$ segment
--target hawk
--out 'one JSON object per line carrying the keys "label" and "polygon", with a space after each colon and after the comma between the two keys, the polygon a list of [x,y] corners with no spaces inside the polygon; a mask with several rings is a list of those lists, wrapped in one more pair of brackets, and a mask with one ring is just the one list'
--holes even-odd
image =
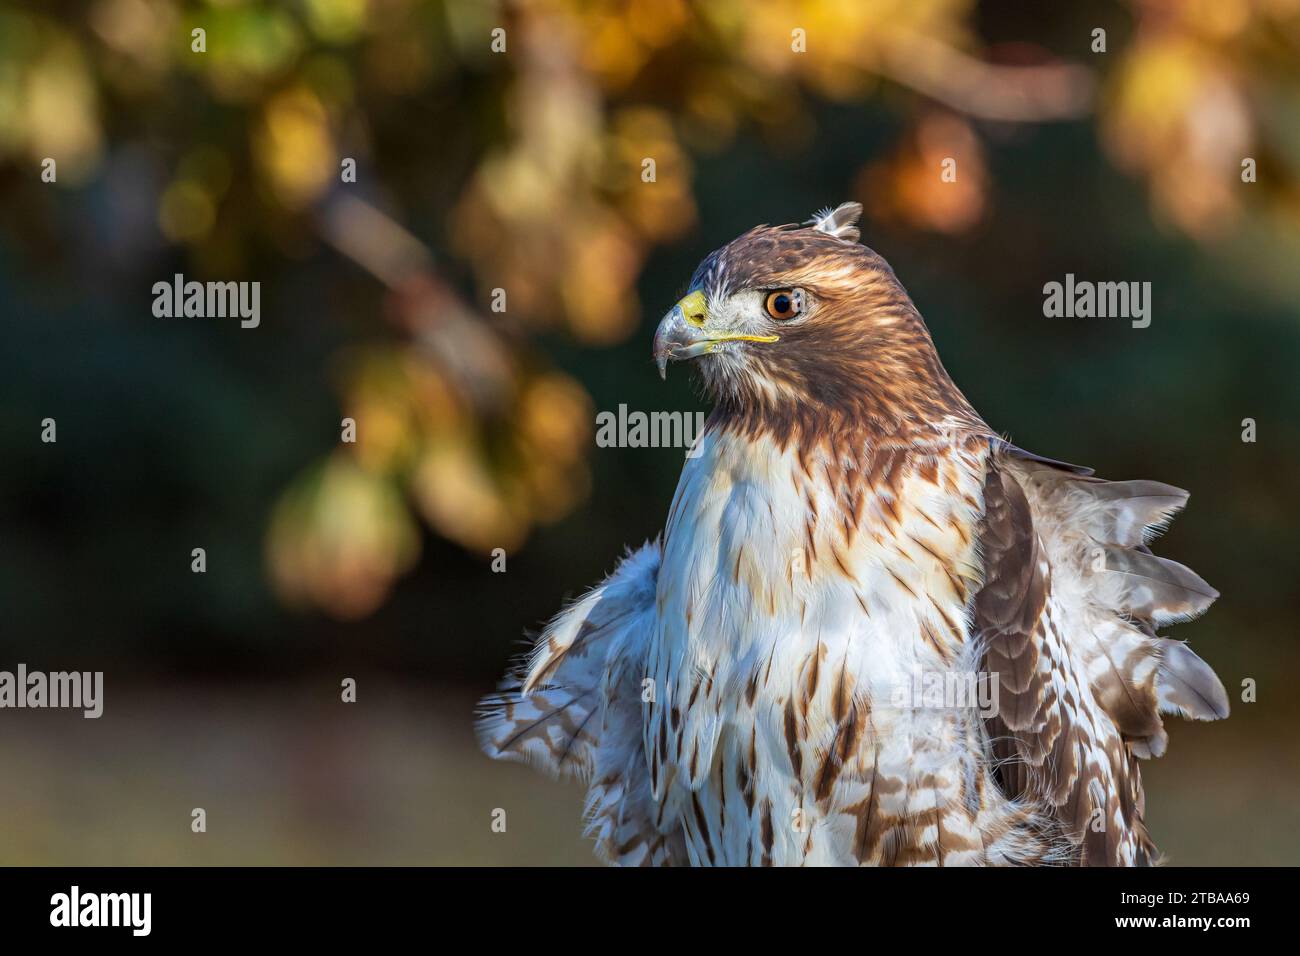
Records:
{"label": "hawk", "polygon": [[1146,544],[1187,501],[1187,492],[1152,480],[1103,481],[1089,470],[1025,452],[988,427],[946,373],[921,316],[886,261],[858,241],[859,204],[845,204],[800,226],[756,227],[708,256],[656,332],[653,352],[662,375],[669,361],[693,361],[715,408],[685,465],[661,538],[627,554],[608,578],[553,619],[519,669],[482,706],[478,733],[487,753],[587,781],[586,826],[601,859],[627,865],[1145,865],[1159,857],[1147,830],[1139,764],[1167,747],[1161,713],[1210,720],[1228,715],[1227,695],[1213,671],[1183,643],[1158,636],[1157,628],[1201,614],[1218,594],[1189,568],[1153,554]]}

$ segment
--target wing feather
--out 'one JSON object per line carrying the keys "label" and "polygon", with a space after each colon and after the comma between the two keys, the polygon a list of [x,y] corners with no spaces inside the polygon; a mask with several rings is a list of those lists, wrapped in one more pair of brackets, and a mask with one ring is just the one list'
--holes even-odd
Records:
{"label": "wing feather", "polygon": [[1186,492],[1154,481],[1106,482],[1075,466],[1067,466],[997,443],[986,479],[984,520],[980,538],[985,580],[971,607],[985,650],[985,670],[998,676],[999,712],[987,721],[1001,783],[1011,797],[1030,799],[1052,808],[1081,864],[1149,863],[1155,855],[1142,815],[1143,799],[1137,757],[1160,756],[1168,740],[1159,713],[1210,719],[1227,715],[1227,696],[1213,671],[1184,644],[1157,637],[1155,627],[1201,614],[1218,594],[1189,568],[1152,554],[1144,544],[1187,500]]}
{"label": "wing feather", "polygon": [[646,674],[646,654],[655,619],[655,591],[661,554],[658,542],[628,555],[604,582],[561,613],[544,629],[528,661],[480,704],[479,741],[487,754],[496,759],[527,762],[553,776],[574,776],[589,784],[586,806],[587,835],[595,839],[597,854],[607,862],[629,865],[683,864],[687,859],[679,825],[659,827],[641,735],[641,686]]}

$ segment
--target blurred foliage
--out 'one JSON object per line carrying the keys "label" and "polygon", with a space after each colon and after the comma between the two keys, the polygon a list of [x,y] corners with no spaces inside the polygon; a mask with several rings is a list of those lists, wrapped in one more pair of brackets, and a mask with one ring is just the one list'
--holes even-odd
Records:
{"label": "blurred foliage", "polygon": [[[1172,278],[1217,262],[1226,300],[1251,287],[1262,311],[1300,299],[1294,260],[1300,249],[1300,0],[1133,0],[1050,12],[965,0],[645,0],[178,2],[170,0],[94,0],[84,3],[0,4],[0,215],[11,308],[47,316],[98,308],[140,322],[141,296],[117,291],[171,275],[264,281],[266,321],[257,333],[194,328],[134,334],[139,376],[162,359],[191,364],[175,385],[209,389],[219,423],[261,456],[221,471],[249,486],[238,507],[278,501],[237,521],[257,525],[270,580],[283,600],[351,621],[375,612],[414,567],[438,581],[459,561],[422,527],[476,556],[518,549],[537,527],[561,521],[589,495],[592,413],[629,394],[604,387],[641,367],[641,288],[652,313],[669,303],[701,253],[760,220],[807,215],[815,206],[858,197],[869,209],[868,240],[914,267],[908,281],[934,322],[959,309],[942,290],[978,259],[988,301],[1017,294],[1030,311],[1041,280],[1025,275],[1014,294],[970,244],[1023,249],[1072,229],[1101,243],[1134,228],[1163,245],[1140,268]],[[1079,218],[1109,215],[1086,197],[1114,167],[1147,195],[1150,221],[1127,204],[1092,231]],[[971,379],[979,365],[1016,348],[990,335],[950,329],[945,356]],[[605,557],[627,535],[591,511],[579,515],[591,538],[558,529],[552,542]],[[1049,262],[1050,244],[1038,264],[1081,272],[1090,263],[1127,278],[1123,249]],[[1033,422],[1011,389],[981,396],[993,422]],[[652,534],[674,467],[657,462],[644,527]],[[1058,387],[1089,370],[1112,384],[1125,374],[1077,357]],[[637,466],[620,465],[610,491],[635,502]],[[14,489],[27,496],[43,474],[23,451]],[[249,553],[230,513],[213,522],[239,555]],[[320,378],[335,390],[338,416],[311,407]],[[1048,176],[1082,157],[1093,183]],[[357,420],[357,444],[338,444],[338,420]],[[82,329],[96,349],[123,348],[120,338]],[[950,155],[960,164],[956,183],[941,182],[938,165]],[[57,188],[40,182],[43,158],[58,160]],[[1240,182],[1244,156],[1258,159],[1259,183]],[[356,160],[357,183],[341,182],[341,162]],[[1107,52],[1092,51],[1094,27],[1107,29]],[[139,439],[156,454],[167,438],[151,431]],[[1189,260],[1169,258],[1185,242],[1198,243]],[[193,30],[206,30],[206,51],[192,51]],[[655,182],[642,181],[643,159],[655,159]],[[493,311],[495,289],[505,290],[507,310]],[[14,561],[17,581],[38,573]]]}

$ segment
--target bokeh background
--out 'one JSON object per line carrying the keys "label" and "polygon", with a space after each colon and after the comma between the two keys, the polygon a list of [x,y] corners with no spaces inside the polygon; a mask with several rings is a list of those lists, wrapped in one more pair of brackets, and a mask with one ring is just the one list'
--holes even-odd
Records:
{"label": "bokeh background", "polygon": [[[1175,865],[1300,862],[1296,544],[1300,526],[1300,0],[1128,0],[1106,3],[592,0],[99,1],[0,3],[0,668],[105,670],[105,715],[0,710],[0,863],[588,863],[577,789],[478,756],[471,711],[531,630],[661,526],[682,461],[679,450],[596,448],[593,418],[601,409],[698,410],[685,375],[660,383],[648,356],[651,332],[705,253],[758,222],[790,222],[850,198],[865,204],[864,240],[889,259],[927,318],[948,368],[989,422],[1038,453],[1095,466],[1104,477],[1166,479],[1193,494],[1160,550],[1200,571],[1224,595],[1206,619],[1174,629],[1217,669],[1235,702],[1230,721],[1194,726],[1171,719],[1170,755],[1145,767],[1152,832]],[[1083,279],[1153,283],[1153,323],[1042,317],[1042,286],[1070,272]],[[262,321],[154,318],[151,287],[180,271],[189,279],[260,281]],[[190,833],[191,808],[207,810],[208,833]],[[358,680],[357,703],[339,702],[342,678]],[[207,549],[207,573],[190,572],[192,548]],[[356,444],[339,441],[344,416],[358,422]],[[45,417],[57,420],[57,444],[39,441]],[[1244,679],[1258,683],[1257,703],[1237,701]],[[507,833],[490,831],[492,809],[507,810]],[[940,181],[944,158],[957,159],[957,182]],[[56,159],[57,183],[41,181],[43,159]],[[506,551],[506,573],[491,571],[492,549]]]}

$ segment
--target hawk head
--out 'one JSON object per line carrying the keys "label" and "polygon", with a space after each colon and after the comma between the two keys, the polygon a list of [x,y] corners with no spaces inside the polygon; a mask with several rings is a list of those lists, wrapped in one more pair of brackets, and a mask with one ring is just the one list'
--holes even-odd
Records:
{"label": "hawk head", "polygon": [[858,242],[861,205],[849,203],[822,212],[801,226],[758,226],[709,255],[697,268],[686,294],[661,321],[654,338],[654,355],[662,377],[669,361],[695,360],[704,386],[722,413],[786,434],[803,426],[819,429],[843,422],[901,431],[908,424],[937,424],[954,418],[979,421],[940,363],[928,331],[907,294],[884,259]]}

